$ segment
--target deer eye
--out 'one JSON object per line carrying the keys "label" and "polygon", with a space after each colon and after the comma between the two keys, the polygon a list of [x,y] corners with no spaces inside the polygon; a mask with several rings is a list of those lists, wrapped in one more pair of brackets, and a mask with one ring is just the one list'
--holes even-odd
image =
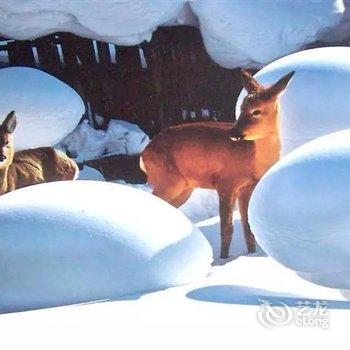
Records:
{"label": "deer eye", "polygon": [[261,114],[261,110],[257,109],[255,110],[253,110],[251,114],[255,117],[259,116]]}

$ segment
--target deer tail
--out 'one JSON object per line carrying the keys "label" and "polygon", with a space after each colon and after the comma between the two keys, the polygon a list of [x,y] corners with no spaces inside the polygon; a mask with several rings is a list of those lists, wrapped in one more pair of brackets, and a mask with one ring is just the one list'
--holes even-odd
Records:
{"label": "deer tail", "polygon": [[142,155],[140,155],[139,165],[141,170],[146,174],[147,174],[146,168],[143,160]]}
{"label": "deer tail", "polygon": [[73,180],[77,180],[79,176],[79,172],[80,172],[79,168],[76,162],[73,161],[73,165],[75,169]]}

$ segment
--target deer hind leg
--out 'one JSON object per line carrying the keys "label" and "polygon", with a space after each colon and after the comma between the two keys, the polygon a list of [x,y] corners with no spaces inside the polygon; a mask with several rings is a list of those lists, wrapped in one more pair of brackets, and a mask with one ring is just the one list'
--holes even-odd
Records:
{"label": "deer hind leg", "polygon": [[225,259],[229,258],[229,251],[232,238],[233,230],[233,206],[235,202],[236,198],[234,191],[226,192],[228,191],[222,192],[218,191],[219,197],[220,226],[221,236],[221,249],[220,258]]}
{"label": "deer hind leg", "polygon": [[187,189],[185,180],[182,178],[174,175],[171,179],[167,178],[166,183],[158,184],[153,184],[154,187],[153,194],[166,201],[173,206],[178,207],[186,201],[191,193],[190,194],[188,189]]}
{"label": "deer hind leg", "polygon": [[182,193],[172,200],[171,203],[174,206],[178,208],[179,207],[185,203],[189,198],[191,195],[193,191],[193,188],[185,188]]}
{"label": "deer hind leg", "polygon": [[244,188],[239,194],[238,202],[241,219],[247,247],[249,253],[252,253],[256,251],[256,244],[254,235],[252,234],[248,220],[248,207],[250,198],[253,190],[255,186],[249,186],[251,187]]}

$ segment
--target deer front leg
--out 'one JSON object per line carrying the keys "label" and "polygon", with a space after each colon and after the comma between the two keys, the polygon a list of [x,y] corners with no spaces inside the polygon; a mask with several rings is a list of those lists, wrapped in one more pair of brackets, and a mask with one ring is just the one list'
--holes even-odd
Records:
{"label": "deer front leg", "polygon": [[241,219],[242,224],[246,242],[248,253],[252,253],[256,251],[256,244],[254,235],[252,234],[248,220],[248,211],[249,201],[255,185],[243,189],[239,194],[238,202]]}
{"label": "deer front leg", "polygon": [[220,218],[221,240],[221,248],[220,259],[227,259],[229,256],[229,251],[232,238],[233,229],[233,225],[232,221],[233,217],[233,205],[235,201],[236,197],[234,196],[232,192],[219,192],[219,206]]}

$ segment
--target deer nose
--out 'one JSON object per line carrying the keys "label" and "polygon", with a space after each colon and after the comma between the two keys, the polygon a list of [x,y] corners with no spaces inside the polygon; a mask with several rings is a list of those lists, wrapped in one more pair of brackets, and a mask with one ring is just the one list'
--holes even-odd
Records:
{"label": "deer nose", "polygon": [[0,155],[0,162],[2,162],[7,159],[5,155],[1,154]]}
{"label": "deer nose", "polygon": [[245,139],[244,138],[244,133],[243,135],[242,130],[238,127],[233,127],[231,131],[231,135],[230,139],[234,141],[241,140]]}

